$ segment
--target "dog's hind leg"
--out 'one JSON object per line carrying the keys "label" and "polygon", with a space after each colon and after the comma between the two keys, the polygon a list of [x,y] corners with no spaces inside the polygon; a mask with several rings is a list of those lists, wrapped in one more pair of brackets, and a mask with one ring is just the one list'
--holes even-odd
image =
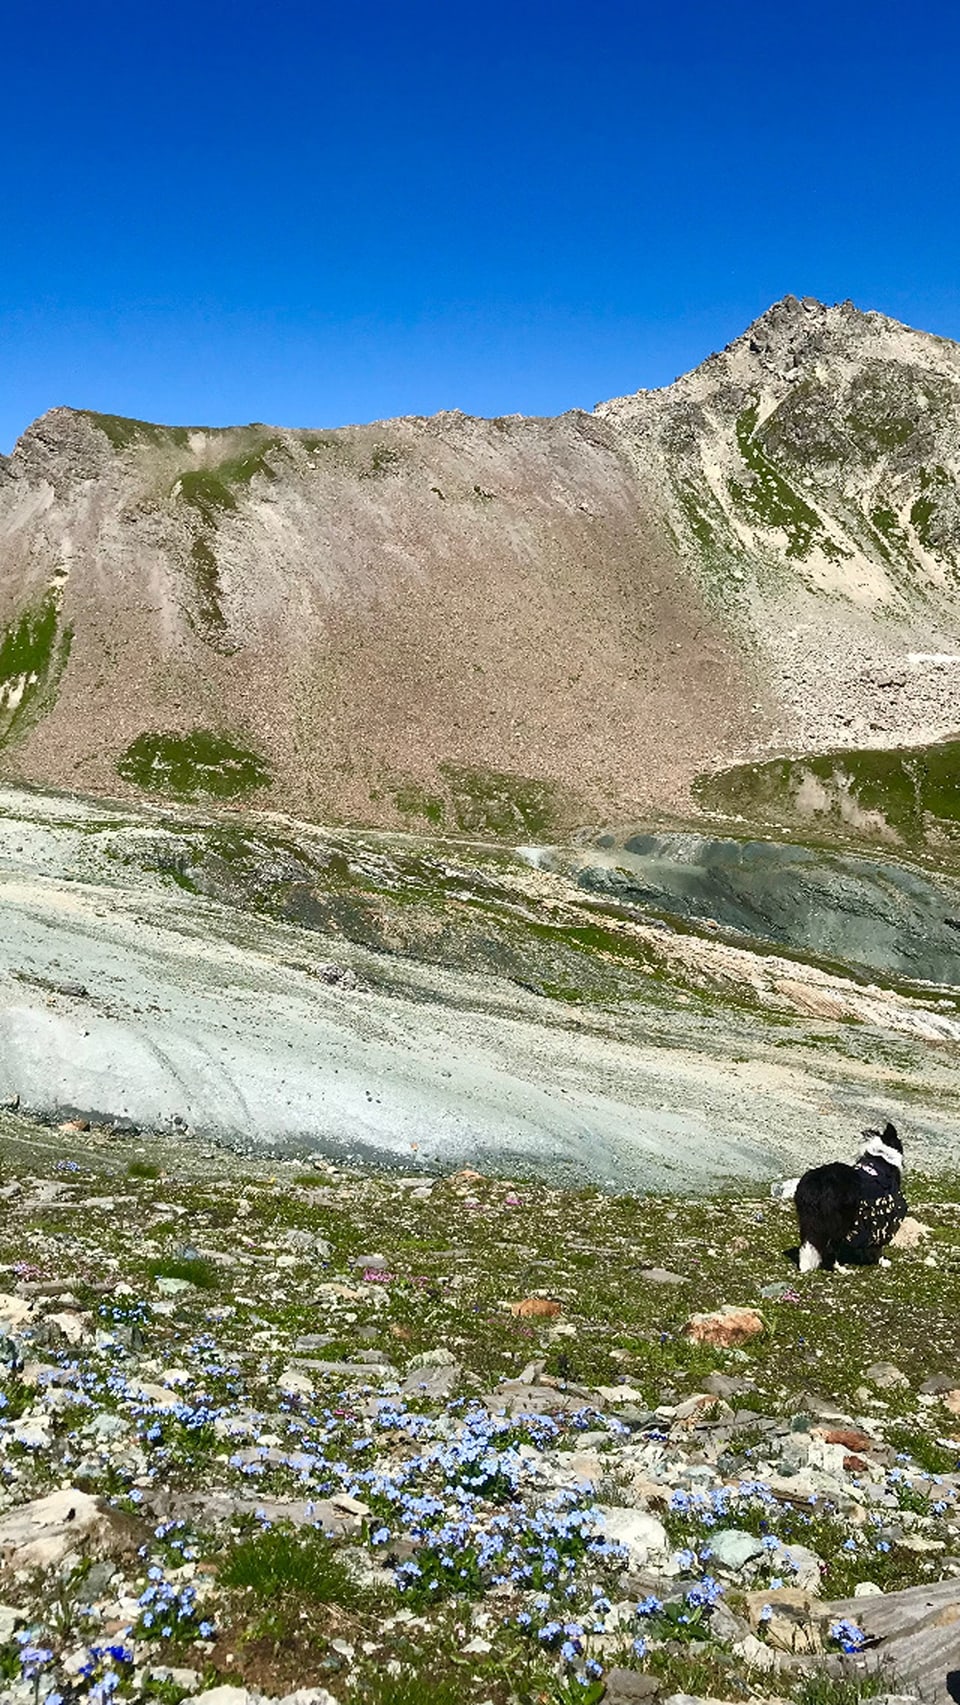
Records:
{"label": "dog's hind leg", "polygon": [[799,1269],[801,1273],[809,1273],[821,1267],[821,1254],[810,1241],[806,1241],[801,1244],[799,1252]]}

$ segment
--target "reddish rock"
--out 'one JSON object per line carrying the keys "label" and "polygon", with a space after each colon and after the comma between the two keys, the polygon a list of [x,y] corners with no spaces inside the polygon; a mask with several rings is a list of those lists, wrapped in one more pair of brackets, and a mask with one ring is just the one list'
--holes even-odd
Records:
{"label": "reddish rock", "polygon": [[718,1347],[729,1347],[741,1344],[766,1331],[762,1316],[755,1309],[725,1304],[720,1310],[709,1313],[694,1314],[683,1328],[684,1334],[695,1342],[708,1344]]}
{"label": "reddish rock", "polygon": [[817,1429],[825,1443],[842,1445],[851,1452],[858,1452],[868,1451],[876,1448],[876,1441],[861,1430],[852,1427],[846,1428],[841,1427],[830,1430]]}
{"label": "reddish rock", "polygon": [[533,1297],[514,1302],[508,1304],[509,1312],[518,1318],[553,1318],[561,1312],[561,1303],[551,1299]]}

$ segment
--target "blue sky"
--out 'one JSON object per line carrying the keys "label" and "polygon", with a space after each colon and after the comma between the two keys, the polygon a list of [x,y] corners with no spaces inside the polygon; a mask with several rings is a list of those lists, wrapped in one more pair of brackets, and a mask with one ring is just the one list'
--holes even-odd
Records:
{"label": "blue sky", "polygon": [[40,412],[59,403],[188,424],[256,420],[317,426],[453,407],[479,413],[551,413],[671,379],[735,335],[785,292],[854,301],[960,339],[960,149],[956,85],[960,12],[954,3],[764,5],[742,1],[491,0],[486,4],[272,0],[272,4],[50,0],[6,13],[0,73],[0,450]]}

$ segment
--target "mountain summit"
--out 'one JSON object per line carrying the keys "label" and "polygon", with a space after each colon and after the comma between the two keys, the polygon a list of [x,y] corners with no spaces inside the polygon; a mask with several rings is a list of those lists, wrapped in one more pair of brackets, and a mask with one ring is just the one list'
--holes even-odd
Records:
{"label": "mountain summit", "polygon": [[572,821],[683,807],[696,774],[765,750],[890,743],[953,732],[960,651],[960,346],[853,307],[785,297],[726,348],[671,385],[551,419],[408,418],[336,430],[170,427],[62,408],[41,416],[0,464],[0,764],[17,778],[96,791],[241,796],[315,817],[532,835]]}

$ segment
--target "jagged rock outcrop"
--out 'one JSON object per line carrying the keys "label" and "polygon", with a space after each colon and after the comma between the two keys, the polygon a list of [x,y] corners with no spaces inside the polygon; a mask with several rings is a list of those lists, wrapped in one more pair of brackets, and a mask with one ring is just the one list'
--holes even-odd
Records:
{"label": "jagged rock outcrop", "polygon": [[316,816],[536,836],[551,825],[684,804],[695,774],[769,749],[935,737],[955,727],[960,614],[960,348],[871,313],[786,298],[725,350],[673,385],[549,420],[477,420],[453,413],[327,431],[173,428],[59,408],[40,418],[0,464],[0,764],[18,777],[87,789],[251,797]]}

